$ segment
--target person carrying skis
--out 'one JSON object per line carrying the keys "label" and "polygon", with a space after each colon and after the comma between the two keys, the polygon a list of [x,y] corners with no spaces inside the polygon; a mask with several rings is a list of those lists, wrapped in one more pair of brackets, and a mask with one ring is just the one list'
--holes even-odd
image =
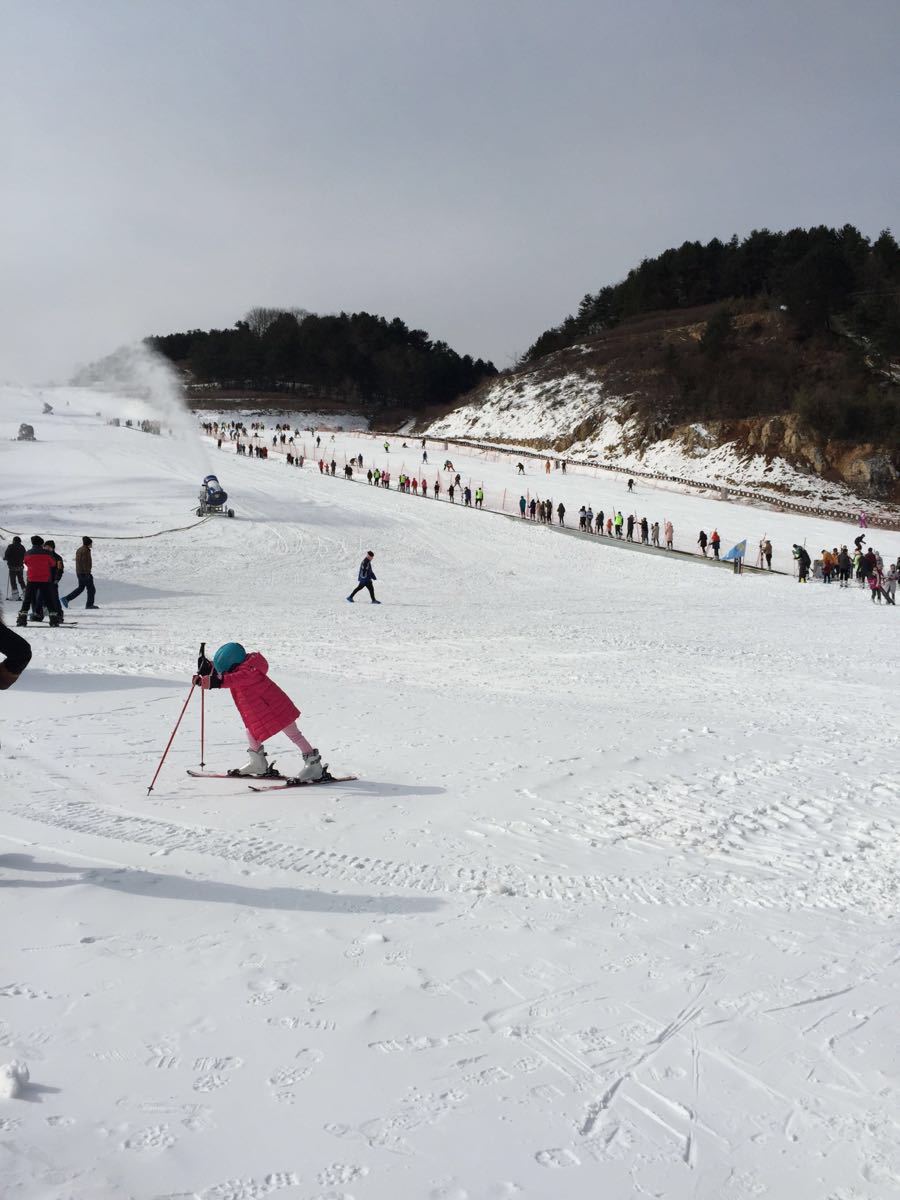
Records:
{"label": "person carrying skis", "polygon": [[262,776],[274,773],[274,765],[269,766],[263,742],[281,731],[301,750],[304,765],[296,780],[314,783],[324,777],[328,764],[323,764],[318,750],[313,747],[299,730],[296,723],[300,711],[284,691],[268,678],[268,662],[260,652],[248,653],[240,643],[231,642],[223,645],[216,652],[211,662],[202,660],[199,671],[191,678],[194,685],[204,688],[224,688],[229,690],[246,728],[249,759],[245,765],[228,773],[238,776]]}
{"label": "person carrying skis", "polygon": [[382,603],[375,598],[373,583],[377,578],[372,569],[372,561],[375,551],[369,550],[361,562],[358,573],[358,586],[346,597],[347,601],[353,603],[355,595],[364,589],[368,590],[373,605]]}
{"label": "person carrying skis", "polygon": [[4,561],[7,567],[11,594],[12,599],[19,600],[25,589],[25,582],[23,570],[25,555],[25,549],[20,536],[15,535],[4,553]]}
{"label": "person carrying skis", "polygon": [[773,548],[770,539],[765,538],[761,547],[762,555],[766,562],[768,571],[772,569],[771,565],[772,561]]}

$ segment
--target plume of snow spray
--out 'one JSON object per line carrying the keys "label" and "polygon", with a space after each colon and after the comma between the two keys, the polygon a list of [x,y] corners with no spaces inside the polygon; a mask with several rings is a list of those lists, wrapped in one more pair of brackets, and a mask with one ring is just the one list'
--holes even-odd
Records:
{"label": "plume of snow spray", "polygon": [[186,470],[203,475],[209,472],[208,461],[197,424],[184,403],[179,377],[169,361],[142,343],[121,347],[111,355],[80,370],[72,380],[73,385],[94,390],[116,399],[115,409],[111,411],[108,400],[104,407],[109,415],[132,421],[151,420],[159,423],[162,435],[174,437],[178,449],[173,457],[183,462]]}

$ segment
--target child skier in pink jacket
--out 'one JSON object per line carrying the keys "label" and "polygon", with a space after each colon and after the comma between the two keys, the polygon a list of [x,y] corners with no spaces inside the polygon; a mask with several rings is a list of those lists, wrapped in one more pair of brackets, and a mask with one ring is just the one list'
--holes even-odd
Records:
{"label": "child skier in pink jacket", "polygon": [[322,764],[319,751],[311,746],[295,723],[301,712],[289,697],[268,676],[268,661],[258,652],[248,653],[241,644],[232,642],[222,646],[216,651],[208,672],[201,671],[193,677],[194,684],[206,688],[222,687],[230,690],[235,704],[246,728],[249,750],[249,762],[228,774],[258,776],[274,773],[265,755],[264,740],[282,731],[302,751],[304,767],[296,779],[314,781],[322,778],[328,766]]}

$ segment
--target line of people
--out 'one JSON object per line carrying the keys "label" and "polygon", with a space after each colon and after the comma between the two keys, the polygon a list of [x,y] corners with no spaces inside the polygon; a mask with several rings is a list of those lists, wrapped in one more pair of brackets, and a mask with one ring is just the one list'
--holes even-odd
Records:
{"label": "line of people", "polygon": [[[621,511],[614,510],[608,514],[601,508],[595,515],[592,506],[583,504],[578,511],[578,529],[584,532],[634,542],[636,532],[642,543],[661,548],[661,527],[658,521],[650,522],[643,516],[639,521],[633,513],[626,518]],[[554,509],[552,500],[533,497],[529,500],[524,495],[520,495],[519,506],[520,516],[524,519],[534,520],[544,524],[553,524]],[[674,527],[672,521],[666,520],[662,528],[666,549],[674,549]],[[555,513],[558,525],[565,527],[566,507],[562,501],[556,505]]]}

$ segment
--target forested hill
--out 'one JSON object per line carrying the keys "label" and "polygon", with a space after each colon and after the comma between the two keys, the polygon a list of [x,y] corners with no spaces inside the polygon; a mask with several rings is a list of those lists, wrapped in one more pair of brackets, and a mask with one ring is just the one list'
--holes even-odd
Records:
{"label": "forested hill", "polygon": [[399,317],[390,320],[363,312],[321,316],[300,310],[254,308],[229,329],[195,330],[146,338],[145,343],[181,368],[190,384],[215,385],[218,389],[326,395],[355,406],[384,406],[418,412],[435,405],[445,405],[498,372],[492,363],[457,353],[443,341],[432,341],[424,330],[410,329]]}
{"label": "forested hill", "polygon": [[821,226],[778,233],[757,229],[741,242],[735,235],[730,241],[690,242],[643,261],[620,282],[583,297],[576,313],[541,334],[523,357],[529,363],[599,332],[612,329],[628,319],[663,310],[687,309],[730,300],[767,298],[772,304],[783,305],[800,339],[834,329],[835,320],[865,340],[871,353],[896,360],[900,357],[900,249],[889,231],[884,231],[873,243],[850,224],[838,229]]}

